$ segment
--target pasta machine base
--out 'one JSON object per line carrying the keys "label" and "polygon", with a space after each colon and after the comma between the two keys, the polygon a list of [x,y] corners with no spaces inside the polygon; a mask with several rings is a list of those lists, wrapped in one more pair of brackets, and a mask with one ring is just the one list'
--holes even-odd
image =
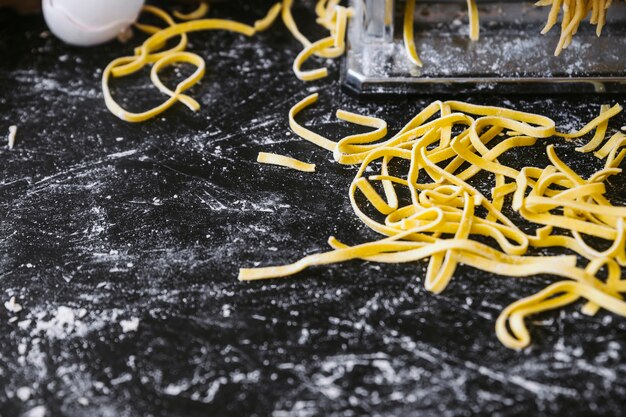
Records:
{"label": "pasta machine base", "polygon": [[607,23],[600,38],[595,35],[595,26],[583,21],[570,46],[557,57],[553,54],[559,39],[560,22],[546,35],[540,35],[550,9],[523,2],[479,2],[480,28],[480,40],[474,42],[469,39],[468,17],[465,2],[439,0],[439,3],[417,4],[415,12],[415,42],[424,67],[420,68],[410,62],[405,53],[402,32],[403,4],[394,5],[393,0],[352,0],[355,13],[348,31],[348,50],[343,69],[343,85],[359,94],[456,93],[486,91],[509,93],[626,92],[626,4],[618,2],[612,6],[607,15]]}

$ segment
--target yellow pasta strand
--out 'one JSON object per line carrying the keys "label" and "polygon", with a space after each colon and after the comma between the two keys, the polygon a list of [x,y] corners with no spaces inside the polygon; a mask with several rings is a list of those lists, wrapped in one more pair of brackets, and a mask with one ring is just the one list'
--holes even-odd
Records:
{"label": "yellow pasta strand", "polygon": [[197,9],[191,12],[187,13],[182,13],[178,11],[174,11],[173,14],[177,19],[185,21],[192,20],[200,19],[204,17],[208,14],[209,10],[209,6],[208,2],[204,1],[200,1]]}
{"label": "yellow pasta strand", "polygon": [[479,14],[477,5],[476,0],[467,0],[468,11],[468,15],[470,24],[470,39],[474,41],[479,40],[479,29],[480,31],[479,22]]}
{"label": "yellow pasta strand", "polygon": [[336,143],[313,132],[305,128],[296,122],[295,119],[296,115],[306,108],[315,103],[319,97],[318,93],[314,93],[301,101],[291,108],[289,115],[289,123],[292,130],[301,137],[317,145],[318,146],[331,151],[335,149]]}
{"label": "yellow pasta strand", "polygon": [[254,24],[254,28],[256,32],[263,32],[270,28],[274,23],[279,15],[282,9],[282,3],[276,3],[270,9],[268,13],[264,18],[257,20]]}
{"label": "yellow pasta strand", "polygon": [[265,164],[270,164],[289,168],[305,172],[315,172],[316,165],[303,162],[293,158],[277,154],[271,153],[260,152],[257,158],[257,162]]}
{"label": "yellow pasta strand", "polygon": [[[192,110],[196,112],[199,108],[199,104],[190,97],[183,94],[183,92],[190,88],[200,80],[204,74],[205,70],[205,64],[203,59],[197,55],[185,52],[177,52],[165,56],[155,63],[151,71],[151,78],[157,85],[159,90],[170,96],[165,102],[158,106],[145,112],[135,113],[126,110],[119,105],[113,98],[108,87],[110,75],[120,65],[125,65],[132,61],[135,57],[123,57],[113,61],[104,71],[102,82],[102,86],[105,102],[109,110],[115,115],[121,119],[130,122],[141,122],[152,118],[162,113],[180,100]],[[161,68],[180,62],[184,62],[189,63],[197,67],[196,71],[190,76],[178,84],[174,91],[170,90],[162,84],[158,77],[158,73]]]}
{"label": "yellow pasta strand", "polygon": [[282,9],[281,16],[283,21],[285,25],[291,33],[305,48],[311,45],[311,42],[300,32],[294,19],[292,14],[293,0],[283,0],[282,5]]}
{"label": "yellow pasta strand", "polygon": [[[583,146],[574,149],[579,152],[585,153],[593,151],[604,141],[606,133],[608,126],[608,120],[604,120],[597,126],[595,135],[588,143]],[[607,112],[611,108],[607,105],[602,105],[600,110],[601,114]]]}
{"label": "yellow pasta strand", "polygon": [[415,0],[406,0],[403,29],[404,43],[407,55],[410,60],[414,64],[419,67],[423,67],[423,64],[417,53],[416,47],[414,39],[414,16]]}
{"label": "yellow pasta strand", "polygon": [[344,7],[336,6],[336,12],[332,15],[336,18],[335,26],[331,28],[331,34],[330,36],[304,46],[304,48],[297,56],[293,64],[293,71],[298,78],[303,81],[311,81],[326,77],[329,71],[325,68],[321,68],[307,71],[302,70],[303,65],[311,56],[315,55],[326,58],[335,58],[344,54],[345,50],[345,40],[347,24],[348,20],[351,15],[351,10]]}

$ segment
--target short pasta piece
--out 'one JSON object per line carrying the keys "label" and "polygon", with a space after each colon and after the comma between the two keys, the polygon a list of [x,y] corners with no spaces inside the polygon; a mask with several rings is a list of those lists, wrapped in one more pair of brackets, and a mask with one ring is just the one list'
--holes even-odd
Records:
{"label": "short pasta piece", "polygon": [[271,153],[260,152],[257,158],[257,162],[265,164],[269,164],[274,165],[285,167],[305,172],[315,172],[316,165],[308,163],[289,157],[277,154]]}

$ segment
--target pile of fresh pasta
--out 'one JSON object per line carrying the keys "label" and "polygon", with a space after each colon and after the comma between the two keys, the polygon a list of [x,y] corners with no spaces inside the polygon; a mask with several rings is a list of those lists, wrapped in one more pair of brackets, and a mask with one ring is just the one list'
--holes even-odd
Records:
{"label": "pile of fresh pasta", "polygon": [[[347,192],[353,209],[363,223],[385,238],[350,247],[331,237],[328,242],[333,250],[309,256],[289,265],[240,270],[239,278],[246,281],[290,276],[310,267],[357,259],[386,263],[403,263],[429,259],[424,284],[427,290],[438,294],[446,288],[460,263],[500,276],[521,277],[545,274],[559,278],[543,290],[508,306],[496,321],[496,333],[502,343],[511,348],[524,348],[531,342],[524,320],[527,316],[563,307],[582,299],[587,300],[582,312],[592,314],[603,309],[626,317],[626,305],[620,293],[626,292],[626,279],[621,279],[621,266],[626,265],[626,207],[612,205],[606,195],[605,181],[621,172],[619,166],[626,155],[626,135],[618,131],[605,142],[609,119],[623,109],[618,105],[601,107],[601,115],[573,134],[558,133],[553,120],[544,116],[497,107],[480,106],[456,101],[434,102],[412,118],[398,133],[387,139],[387,125],[383,120],[339,110],[337,118],[374,129],[370,133],[352,135],[333,141],[307,129],[295,120],[297,114],[318,100],[316,93],[294,105],[290,113],[290,125],[298,136],[332,152],[337,163],[360,166]],[[604,168],[584,179],[559,158],[552,144],[547,145],[546,152],[551,164],[543,167],[528,166],[518,169],[499,162],[500,156],[537,143],[582,137],[595,130],[593,138],[577,151],[595,152],[595,156],[604,160]],[[481,193],[472,180],[485,171],[494,179],[490,194]],[[504,213],[511,210],[536,227],[535,233],[527,234]],[[539,256],[528,254],[537,248],[548,248],[567,255]],[[607,242],[608,249],[599,250],[588,243],[589,237]],[[402,187],[412,198],[404,203],[397,197]],[[581,266],[577,256],[586,261]]]}
{"label": "pile of fresh pasta", "polygon": [[[297,135],[331,152],[338,163],[360,167],[347,192],[356,216],[383,238],[351,247],[331,237],[329,252],[308,256],[290,265],[240,270],[239,278],[246,281],[289,276],[309,267],[360,259],[393,264],[429,260],[424,286],[435,294],[445,290],[460,263],[500,276],[521,277],[543,274],[559,278],[537,294],[518,300],[505,309],[496,322],[496,334],[506,347],[522,349],[531,342],[525,323],[526,316],[563,307],[584,298],[583,313],[594,314],[603,309],[626,317],[626,304],[620,295],[626,291],[626,280],[621,279],[621,267],[626,265],[626,207],[614,206],[606,195],[606,181],[621,172],[620,165],[626,155],[626,135],[618,131],[609,135],[609,121],[621,111],[621,106],[602,106],[600,115],[579,131],[571,134],[559,133],[549,117],[497,107],[479,106],[456,101],[434,102],[412,118],[398,133],[387,139],[387,125],[383,120],[339,110],[336,115],[344,121],[371,128],[371,132],[330,140],[298,124],[296,116],[319,99],[316,93],[297,103],[289,113],[290,126]],[[345,54],[346,25],[354,11],[339,5],[339,0],[318,0],[315,9],[318,23],[329,35],[313,43],[299,31],[291,12],[292,0],[275,4],[264,17],[250,25],[229,20],[205,18],[209,5],[204,4],[189,14],[174,14],[178,21],[162,10],[148,5],[143,10],[163,21],[165,28],[138,23],[135,28],[150,35],[131,55],[116,59],[103,71],[102,84],[106,105],[118,118],[136,123],[156,117],[178,102],[197,112],[200,104],[185,92],[202,78],[206,66],[201,56],[187,51],[187,34],[194,31],[225,30],[251,36],[269,28],[279,16],[303,48],[294,61],[293,71],[300,80],[309,81],[328,76],[327,68],[302,69],[310,57],[335,58]],[[545,149],[551,164],[541,167],[511,167],[499,161],[519,148],[556,140],[580,138],[593,133],[592,138],[577,151],[590,152],[604,161],[604,167],[589,178],[583,178],[560,159],[551,143]],[[117,104],[109,88],[110,79],[133,74],[151,65],[151,81],[168,98],[158,107],[136,114]],[[196,65],[196,71],[171,91],[159,78],[159,71],[178,62]],[[283,155],[260,152],[257,162],[284,166],[313,173],[316,166]],[[412,61],[419,63],[412,35],[412,18],[405,20],[405,39]],[[607,4],[590,1],[593,22],[603,26]],[[536,227],[534,233],[526,233],[506,214],[512,211]],[[474,0],[468,0],[473,37],[478,38],[478,14]],[[561,47],[566,47],[576,29],[568,27],[580,14],[564,16],[566,38]],[[493,186],[488,194],[476,187],[477,178],[486,174],[492,177]],[[606,242],[602,250],[589,243],[589,238]],[[552,11],[573,4],[554,1]],[[537,249],[554,251],[551,256],[536,256]],[[414,1],[408,0],[406,16],[413,14]],[[178,44],[165,50],[168,41],[178,36]],[[410,195],[410,201],[401,201],[401,188]]]}

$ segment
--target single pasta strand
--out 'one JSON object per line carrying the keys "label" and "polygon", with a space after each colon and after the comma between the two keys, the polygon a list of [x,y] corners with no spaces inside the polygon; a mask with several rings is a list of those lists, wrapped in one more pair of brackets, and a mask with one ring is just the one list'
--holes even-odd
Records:
{"label": "single pasta strand", "polygon": [[177,19],[185,21],[192,20],[200,19],[204,17],[208,14],[209,10],[209,3],[206,1],[200,1],[197,9],[191,12],[187,13],[182,13],[176,10],[172,13]]}
{"label": "single pasta strand", "polygon": [[335,42],[333,37],[328,37],[315,42],[304,48],[297,56],[293,63],[293,71],[298,79],[305,81],[311,81],[326,77],[328,74],[328,69],[324,67],[316,69],[304,71],[301,68],[305,61],[313,55],[334,45]]}
{"label": "single pasta strand", "polygon": [[277,3],[272,6],[267,14],[264,18],[255,21],[254,26],[255,30],[257,33],[266,31],[268,29],[273,25],[280,13],[282,9],[282,3]]}
{"label": "single pasta strand", "polygon": [[414,37],[414,18],[415,0],[406,0],[404,16],[403,34],[404,38],[404,43],[407,56],[412,63],[419,67],[423,67],[423,64],[417,53]]}
{"label": "single pasta strand", "polygon": [[596,31],[596,35],[599,37],[601,34],[606,21],[606,9],[609,8],[605,5],[607,4],[606,0],[598,0],[593,3],[599,3],[598,6],[598,14]]}
{"label": "single pasta strand", "polygon": [[325,16],[326,8],[326,4],[329,0],[318,0],[315,7],[315,11],[318,18],[321,18]]}
{"label": "single pasta strand", "polygon": [[303,110],[316,102],[319,97],[319,93],[314,93],[303,99],[291,108],[289,114],[289,123],[291,128],[297,135],[327,150],[333,151],[336,147],[336,143],[303,127],[295,121],[295,117]]}
{"label": "single pasta strand", "polygon": [[[591,152],[595,150],[604,140],[608,126],[608,119],[603,121],[597,126],[595,135],[588,143],[582,146],[574,149],[577,151],[584,153]],[[604,113],[608,111],[610,107],[607,105],[602,105],[601,107],[600,114]]]}
{"label": "single pasta strand", "polygon": [[[167,55],[171,53],[180,52],[184,51],[186,49],[188,42],[188,38],[186,33],[182,33],[180,36],[180,40],[178,44],[170,49],[156,53],[151,55],[151,62],[155,62]],[[151,5],[146,5],[142,7],[141,12],[151,14],[165,22],[168,26],[172,26],[176,24],[170,15],[163,10]],[[153,35],[163,30],[161,27],[135,22],[134,26],[141,31],[149,35]],[[165,46],[165,41],[154,48],[158,50]],[[140,48],[135,48],[135,54],[140,53]]]}
{"label": "single pasta strand", "polygon": [[182,93],[200,80],[204,74],[205,70],[205,64],[203,59],[197,55],[189,53],[178,52],[173,54],[167,55],[156,62],[151,71],[151,78],[153,81],[158,80],[158,72],[161,68],[176,62],[187,62],[197,67],[196,71],[186,79],[179,83],[174,91],[168,90],[159,80],[158,83],[161,91],[170,96],[167,100],[160,105],[147,111],[139,113],[130,112],[121,107],[113,98],[108,87],[111,74],[118,65],[123,65],[132,61],[135,57],[123,57],[113,61],[105,70],[103,74],[102,87],[104,94],[105,104],[112,113],[121,119],[132,123],[141,122],[153,118],[173,106],[176,102],[181,101],[194,111],[198,110],[199,104],[194,100]]}
{"label": "single pasta strand", "polygon": [[265,164],[270,164],[289,168],[305,172],[315,172],[316,164],[309,164],[293,158],[277,154],[271,153],[260,152],[257,158],[257,162]]}
{"label": "single pasta strand", "polygon": [[477,5],[476,0],[467,0],[468,14],[469,19],[470,37],[471,41],[475,41],[479,40],[479,33],[480,29],[479,22],[479,14]]}
{"label": "single pasta strand", "polygon": [[311,45],[311,41],[302,34],[299,29],[294,19],[292,14],[293,0],[283,0],[282,5],[282,11],[281,15],[283,22],[288,29],[291,33],[293,37],[297,39],[305,48]]}

